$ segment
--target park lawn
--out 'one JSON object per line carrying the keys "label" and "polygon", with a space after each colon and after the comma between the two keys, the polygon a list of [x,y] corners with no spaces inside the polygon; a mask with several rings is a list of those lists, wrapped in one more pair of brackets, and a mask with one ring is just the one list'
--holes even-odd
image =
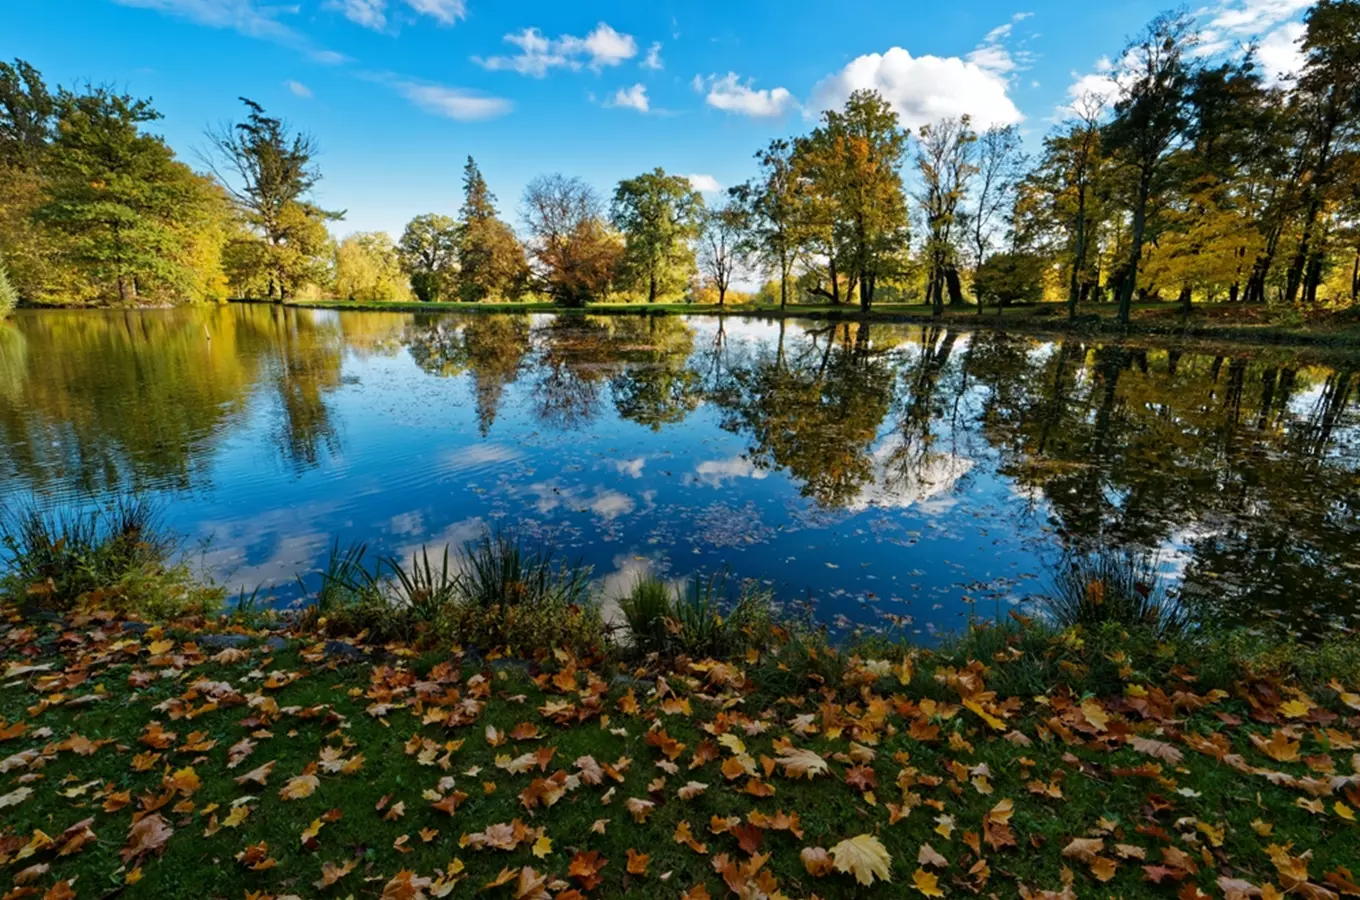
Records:
{"label": "park lawn", "polygon": [[1303,688],[1266,679],[1210,689],[1179,663],[1161,683],[1120,659],[1120,692],[1084,697],[1058,680],[1036,695],[998,696],[987,683],[1015,683],[1039,645],[1018,639],[983,663],[920,652],[895,663],[851,659],[835,684],[779,670],[753,655],[746,664],[678,663],[670,670],[610,677],[562,654],[536,665],[388,648],[338,655],[303,635],[277,650],[253,640],[240,647],[203,649],[204,635],[181,631],[123,632],[104,620],[27,621],[11,611],[2,637],[4,686],[0,690],[0,857],[9,897],[462,897],[846,897],[882,895],[889,877],[893,896],[1117,895],[1142,897],[1355,896],[1360,868],[1360,697],[1338,685]]}

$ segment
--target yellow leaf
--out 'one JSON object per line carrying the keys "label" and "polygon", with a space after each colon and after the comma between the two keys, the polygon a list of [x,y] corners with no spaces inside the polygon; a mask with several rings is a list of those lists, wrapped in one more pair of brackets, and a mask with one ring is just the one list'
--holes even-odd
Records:
{"label": "yellow leaf", "polygon": [[1090,861],[1090,869],[1094,877],[1102,883],[1107,882],[1113,878],[1117,869],[1117,864],[1114,860],[1104,857],[1097,856]]}
{"label": "yellow leaf", "polygon": [[532,852],[534,856],[540,859],[546,858],[552,851],[552,841],[545,834],[536,840],[532,847]]}
{"label": "yellow leaf", "polygon": [[944,891],[938,887],[938,876],[919,867],[913,874],[913,880],[915,889],[928,897],[944,897]]}
{"label": "yellow leaf", "polygon": [[891,857],[884,846],[875,836],[862,834],[855,837],[841,841],[830,849],[837,871],[851,873],[861,885],[868,886],[872,884],[876,876],[885,882],[890,882]]}

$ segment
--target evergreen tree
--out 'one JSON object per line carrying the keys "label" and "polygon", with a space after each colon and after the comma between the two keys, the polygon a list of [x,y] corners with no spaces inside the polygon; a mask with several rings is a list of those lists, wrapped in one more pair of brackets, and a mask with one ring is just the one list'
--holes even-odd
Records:
{"label": "evergreen tree", "polygon": [[461,212],[462,220],[458,237],[458,290],[460,298],[466,302],[478,302],[494,297],[513,299],[521,293],[527,274],[527,264],[523,248],[510,227],[496,216],[495,200],[474,160],[469,156],[464,171],[464,200]]}

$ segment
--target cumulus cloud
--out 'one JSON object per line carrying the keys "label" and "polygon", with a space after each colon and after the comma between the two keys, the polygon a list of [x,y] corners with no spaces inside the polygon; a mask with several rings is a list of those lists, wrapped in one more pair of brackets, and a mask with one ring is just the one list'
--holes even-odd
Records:
{"label": "cumulus cloud", "polygon": [[1011,20],[994,28],[984,36],[982,42],[967,56],[967,60],[985,70],[1006,76],[1029,67],[1033,60],[1033,55],[1023,49],[1012,49],[1008,43],[1013,37],[1015,26],[1034,14],[1027,12],[1022,12],[1014,15]]}
{"label": "cumulus cloud", "polygon": [[639,112],[646,113],[650,110],[650,103],[645,85],[638,83],[629,88],[622,88],[618,90],[605,102],[605,106],[634,109]]}
{"label": "cumulus cloud", "polygon": [[650,47],[644,59],[640,64],[642,68],[655,71],[659,71],[665,68],[661,58],[660,53],[662,45],[661,42],[654,42]]}
{"label": "cumulus cloud", "polygon": [[730,72],[724,77],[712,75],[706,79],[696,76],[694,84],[697,91],[706,91],[706,103],[715,108],[727,112],[756,117],[777,117],[796,107],[797,103],[792,94],[783,87],[758,90],[752,87],[752,80],[742,81],[736,73]]}
{"label": "cumulus cloud", "polygon": [[1207,56],[1238,52],[1247,45],[1254,44],[1258,47],[1258,59],[1270,80],[1279,81],[1297,71],[1303,63],[1303,55],[1297,43],[1305,28],[1297,16],[1313,4],[1313,0],[1221,0],[1217,4],[1200,12],[1202,23],[1198,55]]}
{"label": "cumulus cloud", "polygon": [[307,99],[313,97],[313,92],[303,83],[293,80],[286,80],[284,85],[292,94],[300,98]]}
{"label": "cumulus cloud", "polygon": [[519,53],[511,56],[473,57],[473,61],[489,70],[507,70],[534,77],[543,77],[553,68],[563,68],[574,71],[587,67],[597,72],[607,67],[616,66],[637,55],[638,47],[634,37],[617,31],[606,23],[601,22],[584,38],[568,35],[549,39],[536,28],[531,27],[505,36],[505,41],[519,48]]}
{"label": "cumulus cloud", "polygon": [[685,176],[688,180],[693,188],[703,194],[715,194],[719,193],[723,190],[722,185],[718,182],[714,176],[707,174],[690,174]]}
{"label": "cumulus cloud", "polygon": [[987,58],[986,65],[957,57],[914,56],[904,48],[894,47],[885,52],[861,56],[815,86],[812,97],[812,111],[840,108],[855,90],[875,89],[889,102],[906,126],[913,129],[940,119],[968,114],[977,128],[1017,123],[1024,118],[1008,94],[1009,83],[1004,73],[994,68],[1000,63],[995,57]]}
{"label": "cumulus cloud", "polygon": [[485,95],[465,89],[450,87],[434,83],[396,79],[391,82],[392,86],[406,99],[419,108],[436,115],[460,121],[474,121],[494,118],[512,111],[513,105],[508,99]]}

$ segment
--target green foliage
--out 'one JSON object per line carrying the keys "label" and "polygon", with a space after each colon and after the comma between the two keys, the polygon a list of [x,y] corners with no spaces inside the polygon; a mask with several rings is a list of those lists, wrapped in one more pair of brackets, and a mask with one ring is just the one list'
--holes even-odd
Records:
{"label": "green foliage", "polygon": [[379,302],[404,300],[409,296],[409,283],[400,263],[397,249],[386,232],[371,232],[352,235],[340,242],[335,249],[333,285],[336,294],[351,300]]}
{"label": "green foliage", "polygon": [[646,292],[648,302],[654,302],[663,294],[676,293],[685,287],[696,269],[694,253],[689,243],[700,235],[704,207],[702,198],[685,177],[667,175],[662,168],[620,182],[616,189],[612,206],[613,223],[625,236],[625,250],[622,262],[626,278],[637,288]]}
{"label": "green foliage", "polygon": [[436,302],[453,298],[457,289],[457,255],[460,230],[458,223],[450,217],[436,214],[423,214],[415,217],[408,223],[398,244],[398,253],[401,264],[410,281],[412,291],[421,302]]}
{"label": "green foliage", "polygon": [[310,135],[293,132],[284,121],[266,115],[261,105],[241,97],[248,111],[244,120],[207,133],[214,151],[214,165],[232,174],[232,178],[219,176],[253,234],[252,246],[239,246],[232,254],[233,289],[237,295],[264,296],[280,301],[296,294],[305,285],[323,281],[329,239],[324,223],[343,218],[343,213],[322,210],[307,199],[321,176],[314,163],[318,145]]}
{"label": "green foliage", "polygon": [[1014,253],[994,253],[976,270],[974,277],[974,287],[980,304],[997,306],[998,310],[1014,303],[1037,303],[1043,298],[1044,260],[1036,254],[1020,252]]}

